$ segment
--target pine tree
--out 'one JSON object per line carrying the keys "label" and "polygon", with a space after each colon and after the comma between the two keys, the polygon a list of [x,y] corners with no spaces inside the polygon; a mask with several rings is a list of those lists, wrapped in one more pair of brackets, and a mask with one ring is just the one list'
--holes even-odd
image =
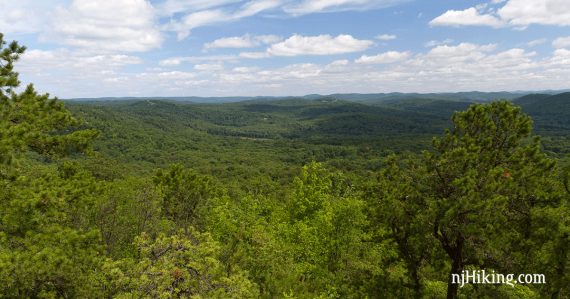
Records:
{"label": "pine tree", "polygon": [[451,264],[449,275],[447,298],[457,298],[458,284],[451,284],[451,274],[460,274],[467,265],[481,266],[485,265],[499,267],[506,262],[502,259],[510,257],[504,252],[505,246],[511,245],[510,250],[516,251],[514,240],[530,238],[531,228],[527,222],[534,207],[548,205],[555,206],[543,184],[555,168],[555,162],[547,157],[541,150],[538,137],[530,140],[532,121],[521,109],[506,101],[499,101],[488,104],[473,105],[465,112],[456,113],[453,117],[454,127],[441,138],[434,140],[435,152],[425,154],[429,173],[427,192],[433,234],[447,255]]}
{"label": "pine tree", "polygon": [[60,173],[45,163],[55,158],[75,153],[88,151],[92,140],[98,133],[93,130],[77,130],[78,122],[59,100],[38,94],[30,84],[22,93],[15,92],[19,86],[18,73],[14,71],[14,64],[26,50],[15,42],[7,44],[0,33],[0,286],[0,297],[15,298],[98,297],[97,269],[102,261],[100,255],[102,251],[99,232],[91,227],[83,227],[81,218],[82,214],[74,211],[86,211],[90,209],[90,202],[97,193],[97,188],[88,176],[78,175],[69,167],[62,167]]}
{"label": "pine tree", "polygon": [[14,89],[19,87],[18,73],[13,70],[14,64],[25,51],[25,47],[19,46],[17,42],[13,42],[7,47],[0,33],[0,164],[10,165],[26,151],[33,151],[48,157],[55,157],[88,150],[92,139],[96,137],[98,133],[94,130],[73,130],[81,123],[71,115],[71,114],[57,98],[50,98],[48,94],[41,95],[36,92],[30,83],[22,93],[16,93]]}

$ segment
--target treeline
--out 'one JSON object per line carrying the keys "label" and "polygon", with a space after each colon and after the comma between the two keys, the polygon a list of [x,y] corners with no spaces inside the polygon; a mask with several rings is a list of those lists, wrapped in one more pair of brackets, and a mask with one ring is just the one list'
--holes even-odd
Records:
{"label": "treeline", "polygon": [[[20,93],[13,91],[19,84],[13,65],[25,49],[16,43],[6,45],[0,36],[0,294],[2,298],[427,298],[570,298],[570,180],[568,166],[543,152],[539,138],[531,134],[532,121],[519,107],[503,101],[471,106],[465,111],[453,115],[452,128],[434,140],[432,148],[426,152],[381,156],[366,143],[350,149],[314,145],[313,153],[303,157],[307,144],[286,148],[260,141],[248,147],[232,139],[214,139],[219,145],[253,157],[228,159],[224,167],[206,174],[180,164],[146,170],[169,160],[126,163],[93,151],[93,142],[103,134],[123,134],[113,126],[98,132],[88,123],[81,123],[60,101],[37,93],[31,85]],[[502,273],[545,273],[546,284],[526,285],[467,285],[462,288],[450,283],[451,274],[480,269]],[[270,145],[292,156],[291,165],[277,173],[250,161],[268,159],[262,155]],[[156,141],[171,155],[181,154],[186,149],[208,143],[210,136],[193,132],[182,146],[167,137]],[[327,157],[326,163],[304,161],[316,155]],[[214,148],[204,148],[201,159],[215,155]],[[220,179],[224,171],[241,177],[235,180]],[[132,138],[148,138],[143,133]],[[363,173],[362,168],[378,170]]]}

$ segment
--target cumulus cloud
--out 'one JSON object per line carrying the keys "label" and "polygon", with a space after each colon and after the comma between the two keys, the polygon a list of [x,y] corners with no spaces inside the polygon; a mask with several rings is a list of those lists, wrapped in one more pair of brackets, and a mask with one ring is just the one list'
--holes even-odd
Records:
{"label": "cumulus cloud", "polygon": [[442,45],[432,48],[428,53],[423,56],[419,56],[415,63],[419,63],[423,65],[429,64],[438,65],[454,65],[460,62],[475,62],[487,56],[487,52],[491,52],[496,49],[496,45],[494,44],[481,45],[469,43],[461,43],[457,45]]}
{"label": "cumulus cloud", "polygon": [[267,58],[271,56],[269,53],[265,52],[243,52],[239,54],[239,57],[243,58],[252,59],[258,59]]}
{"label": "cumulus cloud", "polygon": [[204,50],[212,49],[225,48],[250,48],[259,46],[265,44],[269,44],[277,42],[281,40],[280,36],[273,35],[269,35],[251,36],[247,34],[243,36],[231,37],[227,37],[214,40],[213,42],[207,43],[203,46]]}
{"label": "cumulus cloud", "polygon": [[556,48],[570,48],[570,36],[566,37],[562,37],[555,39],[552,43],[553,47]]}
{"label": "cumulus cloud", "polygon": [[255,67],[236,67],[231,71],[238,73],[251,73],[259,70],[259,68]]}
{"label": "cumulus cloud", "polygon": [[194,73],[179,71],[170,71],[166,72],[157,72],[153,74],[156,76],[162,79],[179,80],[183,80],[192,79],[196,77],[196,74]]}
{"label": "cumulus cloud", "polygon": [[[129,65],[142,62],[140,58],[130,55],[82,56],[65,50],[47,51],[31,51],[23,57],[21,71],[23,80],[42,77],[39,88],[47,91],[58,90],[58,94],[68,97],[121,95],[141,96],[146,95],[188,95],[188,89],[194,95],[296,95],[312,93],[361,92],[425,92],[475,90],[521,90],[560,89],[567,88],[567,79],[570,74],[570,50],[561,47],[545,57],[534,52],[518,48],[500,49],[494,44],[459,43],[436,46],[416,53],[390,51],[376,55],[359,57],[361,63],[352,63],[347,59],[334,59],[321,63],[296,63],[279,67],[263,67],[254,60],[234,61],[232,68],[224,68],[224,62],[237,58],[218,55],[198,57],[179,57],[180,62],[191,62],[194,68],[189,71],[166,71],[161,69],[147,70],[141,73],[128,73]],[[84,76],[87,80],[73,81],[78,77]],[[92,93],[101,90],[102,94]]]}
{"label": "cumulus cloud", "polygon": [[21,75],[21,81],[25,84],[29,82],[33,82],[39,90],[51,93],[59,96],[72,95],[79,97],[89,97],[94,91],[101,90],[108,84],[114,84],[128,80],[129,76],[122,71],[125,67],[142,64],[143,60],[139,57],[130,55],[116,54],[101,54],[95,55],[73,51],[67,49],[43,50],[32,49],[25,52],[18,64],[18,68]]}
{"label": "cumulus cloud", "polygon": [[194,66],[194,69],[198,71],[215,72],[224,70],[224,68],[223,64],[219,63],[215,63],[217,64],[198,64]]}
{"label": "cumulus cloud", "polygon": [[115,69],[127,65],[140,64],[143,60],[136,56],[118,54],[110,55],[82,55],[65,49],[51,50],[40,50],[34,49],[26,51],[26,52],[22,57],[20,68],[28,69],[33,66],[49,66],[50,68],[56,66],[69,66],[74,67],[78,70],[85,68],[88,70],[99,69]]}
{"label": "cumulus cloud", "polygon": [[499,9],[498,13],[501,18],[509,22],[509,24],[516,26],[526,26],[534,24],[549,25],[566,26],[570,26],[570,1],[564,0],[543,0],[539,1],[533,0],[509,0],[503,7]]}
{"label": "cumulus cloud", "polygon": [[254,37],[255,40],[263,44],[270,44],[278,42],[282,40],[282,37],[275,35],[259,35]]}
{"label": "cumulus cloud", "polygon": [[398,62],[403,60],[409,57],[411,53],[407,52],[388,51],[384,53],[373,56],[363,55],[354,62],[361,64],[386,64]]}
{"label": "cumulus cloud", "polygon": [[328,35],[310,36],[294,35],[282,42],[272,45],[267,51],[270,55],[277,56],[289,56],[312,55],[328,55],[348,53],[364,51],[374,43],[369,40],[360,40],[356,39],[350,35],[339,35],[335,37]]}
{"label": "cumulus cloud", "polygon": [[537,40],[533,40],[527,43],[527,45],[530,47],[534,47],[545,43],[548,41],[545,39],[535,39]]}
{"label": "cumulus cloud", "polygon": [[464,10],[449,10],[431,21],[430,20],[430,25],[435,26],[453,26],[457,27],[462,26],[483,26],[500,27],[504,25],[503,21],[496,17],[491,15],[480,14],[476,8],[472,7]]}
{"label": "cumulus cloud", "polygon": [[556,50],[555,50],[551,59],[553,65],[560,67],[561,66],[570,66],[570,50],[564,49],[558,49]]}
{"label": "cumulus cloud", "polygon": [[56,0],[52,1],[24,0],[15,1],[11,0],[0,0],[0,31],[5,34],[24,34],[35,33],[41,31],[49,20],[47,12],[55,5],[61,4],[61,1]]}
{"label": "cumulus cloud", "polygon": [[224,61],[231,62],[235,62],[238,60],[238,56],[234,55],[211,55],[209,56],[196,56],[174,57],[164,59],[159,62],[159,65],[164,67],[171,66],[177,66],[183,63],[192,63],[215,62],[220,62]]}
{"label": "cumulus cloud", "polygon": [[73,0],[69,7],[59,7],[56,11],[53,22],[51,35],[66,45],[93,50],[104,50],[129,52],[146,51],[160,46],[162,39],[160,32],[155,24],[155,15],[152,5],[144,0],[123,0],[105,1]]}
{"label": "cumulus cloud", "polygon": [[254,42],[249,35],[238,37],[231,37],[221,38],[209,43],[207,43],[202,47],[206,50],[208,49],[223,48],[245,48],[256,47]]}
{"label": "cumulus cloud", "polygon": [[434,26],[488,26],[497,28],[504,26],[509,26],[520,30],[534,24],[545,25],[566,26],[570,26],[570,1],[564,0],[543,0],[539,1],[535,0],[493,0],[493,4],[505,4],[496,11],[492,8],[486,13],[481,13],[486,6],[473,7],[463,10],[450,10],[432,20],[430,24]]}
{"label": "cumulus cloud", "polygon": [[444,40],[432,40],[425,43],[424,44],[425,47],[429,48],[442,45],[446,45],[451,43],[455,40],[451,39],[446,39]]}
{"label": "cumulus cloud", "polygon": [[341,59],[343,60],[336,60],[327,65],[327,67],[336,67],[345,66],[349,64],[349,61],[345,59]]}
{"label": "cumulus cloud", "polygon": [[376,38],[383,41],[388,41],[397,39],[397,37],[396,35],[388,34],[381,34],[383,35],[378,35]]}
{"label": "cumulus cloud", "polygon": [[[460,43],[455,45],[443,45],[432,48],[423,53],[409,54],[395,63],[377,64],[358,63],[352,64],[345,60],[336,60],[324,65],[312,64],[298,64],[276,69],[263,69],[244,74],[222,74],[219,79],[227,86],[239,86],[239,89],[256,90],[254,94],[283,95],[299,94],[318,93],[328,94],[338,92],[385,92],[396,91],[419,92],[435,92],[449,90],[488,90],[553,89],[564,88],[567,84],[564,76],[570,74],[570,51],[565,49],[556,50],[551,57],[544,58],[538,57],[535,52],[517,48],[498,51],[495,44],[484,44]],[[377,57],[397,57],[401,55],[386,55]]]}
{"label": "cumulus cloud", "polygon": [[442,45],[432,49],[429,53],[435,55],[452,55],[450,56],[464,55],[475,52],[490,52],[496,49],[497,44],[491,44],[481,45],[469,43],[461,43],[455,46]]}

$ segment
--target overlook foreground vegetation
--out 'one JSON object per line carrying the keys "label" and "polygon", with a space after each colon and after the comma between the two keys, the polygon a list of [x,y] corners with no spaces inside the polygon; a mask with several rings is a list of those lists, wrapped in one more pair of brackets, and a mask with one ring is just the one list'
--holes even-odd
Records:
{"label": "overlook foreground vegetation", "polygon": [[[31,85],[17,93],[18,75],[12,68],[25,49],[14,43],[7,45],[0,37],[0,298],[570,298],[570,181],[567,155],[570,147],[569,95],[529,95],[519,99],[484,103],[423,99],[353,102],[332,98],[255,101],[214,105],[158,101],[92,102],[62,102],[36,92]],[[467,285],[463,288],[448,283],[451,274],[467,269],[484,269],[501,273],[545,273],[546,285]],[[542,140],[532,133],[533,123]]]}

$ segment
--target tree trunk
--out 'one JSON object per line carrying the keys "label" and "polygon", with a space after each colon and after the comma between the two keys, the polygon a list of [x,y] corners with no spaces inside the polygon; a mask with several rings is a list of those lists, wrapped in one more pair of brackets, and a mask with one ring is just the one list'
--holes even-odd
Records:
{"label": "tree trunk", "polygon": [[414,298],[419,299],[423,298],[422,293],[422,287],[420,279],[419,274],[416,268],[413,268],[411,271],[411,277],[412,275],[414,294]]}
{"label": "tree trunk", "polygon": [[453,256],[452,266],[449,274],[448,281],[447,295],[446,299],[456,299],[457,297],[458,290],[459,284],[454,284],[452,280],[452,274],[457,274],[461,275],[462,268],[463,268],[461,256],[461,252],[460,251],[456,252],[457,254]]}
{"label": "tree trunk", "polygon": [[456,299],[458,291],[459,284],[453,284],[453,274],[461,275],[463,268],[463,249],[464,241],[463,237],[458,237],[455,241],[455,246],[451,245],[447,242],[444,246],[449,256],[452,261],[452,264],[448,278],[447,299]]}

